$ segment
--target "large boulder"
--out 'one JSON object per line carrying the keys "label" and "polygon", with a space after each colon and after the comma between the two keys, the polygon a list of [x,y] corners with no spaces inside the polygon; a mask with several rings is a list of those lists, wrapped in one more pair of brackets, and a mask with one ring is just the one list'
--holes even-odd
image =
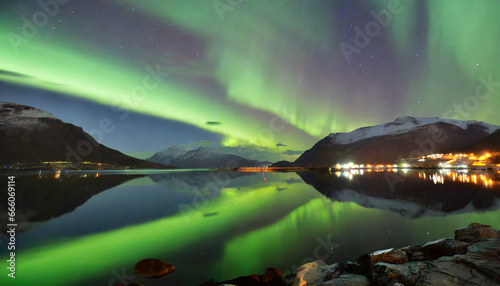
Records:
{"label": "large boulder", "polygon": [[456,230],[455,233],[455,239],[457,240],[469,242],[474,242],[487,239],[498,239],[498,230],[492,229],[490,225],[485,225],[478,223],[471,223],[468,227]]}
{"label": "large boulder", "polygon": [[480,259],[484,261],[497,260],[500,258],[500,238],[495,240],[490,240],[484,241],[471,245],[467,249],[467,255]]}
{"label": "large boulder", "polygon": [[398,249],[391,248],[391,249],[382,250],[374,252],[370,254],[370,259],[371,265],[372,265],[379,262],[383,262],[395,264],[400,264],[404,263],[409,262],[409,260],[407,256],[405,251]]}
{"label": "large boulder", "polygon": [[[441,239],[429,242],[421,246],[414,246],[412,245],[401,248],[406,254],[410,262],[411,261],[423,261],[436,259],[443,256],[452,256],[458,254],[465,254],[470,243],[465,242],[447,238],[443,238]],[[389,262],[387,261],[380,261],[383,262]]]}
{"label": "large boulder", "polygon": [[298,270],[293,286],[301,286],[315,284],[330,280],[339,276],[340,275],[339,270],[339,264],[327,265],[324,261],[320,260],[315,260],[317,261],[307,263],[301,266]]}
{"label": "large boulder", "polygon": [[423,251],[422,250],[421,246],[408,245],[400,249],[406,252],[405,253],[410,261],[421,261],[426,260],[426,257]]}
{"label": "large boulder", "polygon": [[428,260],[432,260],[444,256],[452,256],[458,254],[463,254],[467,253],[467,247],[471,244],[466,242],[446,238],[445,238],[429,242],[420,247],[427,261]]}
{"label": "large boulder", "polygon": [[375,264],[372,268],[372,280],[378,285],[391,285],[397,282],[401,282],[405,285],[415,285],[416,281],[420,278],[420,274],[427,266],[425,262],[413,262],[402,264],[395,264],[380,262]]}

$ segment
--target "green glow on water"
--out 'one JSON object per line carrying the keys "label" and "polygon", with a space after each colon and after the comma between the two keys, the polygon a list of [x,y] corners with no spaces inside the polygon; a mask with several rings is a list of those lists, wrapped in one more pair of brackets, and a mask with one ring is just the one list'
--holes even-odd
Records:
{"label": "green glow on water", "polygon": [[[236,189],[230,188],[222,190],[221,195],[211,200],[204,205],[204,201],[201,197],[196,201],[200,209],[196,209],[196,204],[185,208],[186,213],[142,224],[104,233],[96,234],[74,239],[70,238],[66,240],[33,249],[21,249],[15,254],[18,261],[15,285],[36,285],[42,281],[50,281],[51,285],[66,285],[73,282],[79,281],[111,271],[117,265],[128,262],[131,268],[137,261],[150,257],[155,257],[160,253],[168,253],[198,243],[202,240],[215,236],[220,237],[234,229],[252,224],[257,213],[260,218],[273,219],[282,216],[306,202],[321,195],[310,188],[304,188],[303,184],[288,184],[284,182],[268,182],[269,184],[247,188]],[[6,275],[1,275],[0,283],[12,282]],[[204,218],[203,213],[219,213],[214,216]],[[287,188],[285,192],[277,191],[277,188]],[[6,265],[5,259],[2,258],[2,267]]]}
{"label": "green glow on water", "polygon": [[[258,182],[238,188],[224,188],[220,195],[207,201],[199,197],[193,205],[183,207],[186,213],[112,231],[74,238],[68,237],[59,241],[52,241],[43,246],[24,249],[20,246],[16,254],[17,264],[16,280],[11,280],[6,274],[6,257],[1,257],[1,266],[4,271],[0,279],[1,285],[38,285],[43,282],[52,285],[66,285],[105,276],[114,269],[119,271],[123,265],[127,265],[130,274],[133,265],[141,259],[153,257],[170,260],[169,254],[192,248],[209,241],[219,241],[223,246],[220,254],[205,267],[218,280],[230,279],[238,276],[264,272],[267,267],[279,267],[285,272],[295,271],[306,258],[314,258],[315,251],[332,263],[356,259],[359,255],[387,247],[400,247],[410,243],[418,244],[443,237],[453,237],[454,230],[475,221],[491,225],[495,228],[500,228],[498,220],[500,210],[482,213],[467,213],[437,217],[405,218],[396,212],[362,207],[352,202],[333,202],[309,186],[300,181],[292,181],[296,174],[268,174],[268,182]],[[326,248],[315,249],[322,244],[317,239],[330,240],[337,244],[330,253]],[[216,215],[205,217],[208,212]]]}
{"label": "green glow on water", "polygon": [[[272,225],[235,238],[226,244],[223,257],[221,261],[222,266],[212,270],[216,271],[222,269],[226,270],[237,267],[241,273],[254,273],[256,269],[261,269],[263,265],[273,266],[278,265],[280,260],[290,252],[304,244],[312,236],[321,237],[326,240],[329,229],[332,228],[342,231],[353,220],[367,218],[373,214],[373,210],[364,208],[354,203],[347,203],[333,202],[325,198],[316,198],[301,206],[286,216],[281,220]],[[309,256],[314,257],[313,251]],[[239,261],[245,261],[244,265]],[[290,259],[290,264],[294,261]],[[342,217],[346,214],[351,215]],[[325,252],[322,250],[321,255]]]}

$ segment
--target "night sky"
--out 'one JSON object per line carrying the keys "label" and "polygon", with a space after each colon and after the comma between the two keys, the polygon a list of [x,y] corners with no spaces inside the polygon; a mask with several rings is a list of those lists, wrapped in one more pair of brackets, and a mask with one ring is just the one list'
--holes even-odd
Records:
{"label": "night sky", "polygon": [[105,118],[110,119],[115,129],[101,138],[103,143],[124,152],[158,151],[170,146],[204,139],[232,146],[252,144],[282,150],[305,150],[331,132],[345,132],[361,127],[389,122],[400,116],[434,116],[466,120],[478,120],[500,125],[500,63],[500,2],[496,0],[440,0],[426,1],[386,0],[242,1],[236,0],[78,1],[74,0],[10,1],[2,0],[0,10],[0,100],[30,105],[48,111],[64,121],[83,127],[88,132],[99,128],[99,122]]}

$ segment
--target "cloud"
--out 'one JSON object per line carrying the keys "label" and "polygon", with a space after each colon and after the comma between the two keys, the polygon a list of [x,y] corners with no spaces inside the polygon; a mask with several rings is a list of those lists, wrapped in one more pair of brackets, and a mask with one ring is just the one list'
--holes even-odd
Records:
{"label": "cloud", "polygon": [[221,123],[217,121],[208,121],[207,120],[206,125],[221,125]]}
{"label": "cloud", "polygon": [[281,143],[279,143],[275,145],[277,146],[275,147],[288,146],[286,145]]}
{"label": "cloud", "polygon": [[0,76],[4,75],[5,76],[13,77],[24,78],[35,78],[31,76],[21,73],[5,70],[0,69]]}
{"label": "cloud", "polygon": [[298,155],[303,153],[303,151],[295,150],[287,150],[283,152],[284,154],[293,155]]}

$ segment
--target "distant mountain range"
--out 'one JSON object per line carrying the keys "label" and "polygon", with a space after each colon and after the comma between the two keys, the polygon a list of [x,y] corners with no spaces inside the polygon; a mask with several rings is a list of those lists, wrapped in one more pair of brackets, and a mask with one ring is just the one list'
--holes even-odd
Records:
{"label": "distant mountain range", "polygon": [[[137,159],[100,144],[80,127],[65,123],[46,112],[36,108],[14,103],[0,102],[0,164],[4,166],[20,163],[33,163],[63,161],[70,161],[74,163],[90,162],[104,164],[111,168],[168,168],[172,166],[183,168],[227,168],[261,166],[282,158],[293,160],[298,152],[290,150],[282,150],[282,144],[273,149],[255,146],[239,147],[229,147],[206,141],[202,141],[187,145],[174,146],[157,153],[145,160]],[[394,164],[398,159],[411,158],[436,153],[465,152],[500,152],[500,126],[477,121],[465,121],[437,118],[418,118],[405,116],[385,124],[360,128],[348,133],[331,133],[297,158],[294,162],[280,161],[271,165],[277,167],[282,166],[315,167],[353,162],[360,164]]]}
{"label": "distant mountain range", "polygon": [[246,167],[266,165],[272,164],[270,162],[266,161],[251,160],[235,154],[240,152],[244,154],[249,152],[243,149],[240,150],[236,147],[229,147],[215,146],[199,147],[191,145],[183,145],[179,146],[174,146],[157,153],[151,157],[146,161],[161,163],[183,168],[219,168],[228,169],[239,167]]}
{"label": "distant mountain range", "polygon": [[348,133],[333,133],[322,139],[293,162],[284,161],[273,164],[273,166],[291,166],[314,167],[339,163],[355,162],[359,164],[371,164],[375,163],[392,164],[399,159],[415,157],[436,153],[443,153],[469,151],[479,152],[484,150],[495,151],[499,149],[500,141],[499,126],[477,121],[466,121],[443,119],[437,117],[427,118],[407,117],[398,118],[392,122],[374,126],[360,128]]}
{"label": "distant mountain range", "polygon": [[170,168],[165,165],[146,161],[128,156],[116,150],[107,147],[99,143],[81,128],[71,124],[63,122],[49,113],[33,107],[14,103],[0,102],[0,165],[8,165],[22,163],[32,163],[66,161],[70,161],[77,165],[83,162],[89,162],[105,164],[114,168]]}

